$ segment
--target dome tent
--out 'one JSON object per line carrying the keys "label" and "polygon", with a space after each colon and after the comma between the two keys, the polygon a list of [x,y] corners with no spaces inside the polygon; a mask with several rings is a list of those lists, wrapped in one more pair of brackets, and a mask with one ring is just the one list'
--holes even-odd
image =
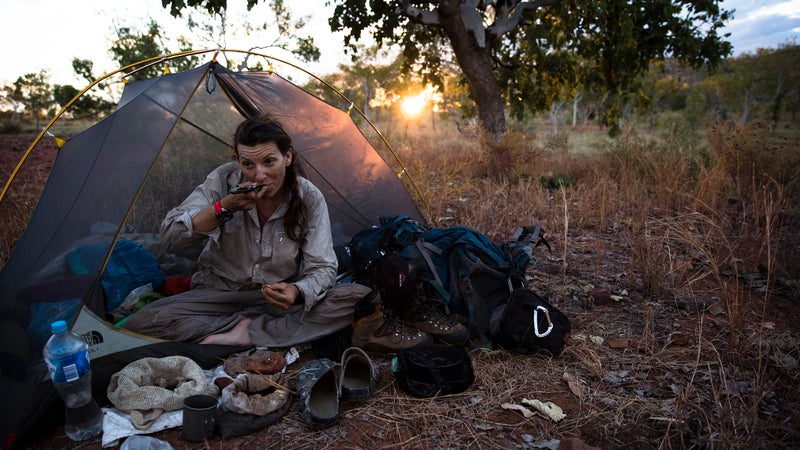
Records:
{"label": "dome tent", "polygon": [[[41,349],[51,321],[63,318],[89,342],[97,401],[105,400],[105,387],[111,375],[129,362],[148,356],[185,355],[194,359],[205,368],[218,364],[220,357],[241,349],[227,346],[202,346],[160,340],[121,329],[108,322],[110,284],[141,271],[113,265],[122,242],[133,242],[145,259],[149,253],[166,275],[180,272],[197,254],[161,255],[157,235],[159,222],[168,210],[179,203],[216,166],[231,159],[233,130],[244,117],[260,111],[271,113],[285,125],[297,150],[302,174],[320,188],[328,204],[335,246],[343,246],[359,230],[378,223],[380,216],[406,214],[424,223],[422,215],[402,179],[390,165],[372,146],[347,112],[323,101],[271,71],[236,73],[217,63],[215,52],[212,60],[193,69],[127,84],[114,112],[68,140],[60,148],[38,203],[19,241],[0,273],[0,331],[4,336],[16,332],[20,339],[5,339],[0,350],[0,392],[17,407],[4,410],[0,426],[3,439],[24,439],[55,410],[58,400],[41,361]],[[0,208],[9,207],[6,199],[15,171],[3,190]],[[184,54],[212,54],[213,49]],[[108,277],[113,268],[122,275]],[[135,284],[150,281],[137,278]]]}

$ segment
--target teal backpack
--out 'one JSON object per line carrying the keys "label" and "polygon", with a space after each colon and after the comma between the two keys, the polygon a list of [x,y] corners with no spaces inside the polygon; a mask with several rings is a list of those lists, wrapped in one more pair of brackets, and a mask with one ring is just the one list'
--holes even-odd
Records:
{"label": "teal backpack", "polygon": [[389,298],[382,299],[395,308],[401,308],[405,295],[411,295],[411,290],[401,289],[421,280],[428,298],[437,300],[470,329],[472,338],[483,346],[492,346],[487,333],[491,316],[495,308],[505,303],[516,288],[525,287],[524,274],[531,260],[532,249],[541,242],[548,246],[540,227],[520,227],[508,242],[496,243],[480,232],[463,226],[444,228],[426,228],[407,216],[381,217],[381,226],[363,229],[353,237],[346,249],[349,260],[344,263],[357,281],[370,284],[392,283],[392,288],[384,290]]}

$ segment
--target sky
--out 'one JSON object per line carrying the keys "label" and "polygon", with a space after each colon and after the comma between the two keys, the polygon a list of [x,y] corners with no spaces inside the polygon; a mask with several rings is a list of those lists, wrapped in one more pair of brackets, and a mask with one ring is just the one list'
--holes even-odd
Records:
{"label": "sky", "polygon": [[[4,12],[0,28],[0,42],[4,42],[3,60],[0,64],[0,83],[12,82],[21,75],[45,69],[49,71],[51,84],[72,84],[79,89],[85,87],[86,81],[76,79],[71,66],[73,57],[92,60],[95,64],[95,76],[116,69],[108,54],[111,39],[114,35],[112,23],[140,27],[152,17],[163,27],[187,35],[182,20],[172,18],[161,5],[161,0],[139,0],[133,1],[107,0],[3,0]],[[775,48],[791,39],[800,40],[800,0],[722,0],[723,9],[735,9],[735,19],[729,22],[725,31],[731,33],[730,40],[734,47],[734,55],[754,51],[758,48]],[[321,60],[316,63],[305,64],[284,53],[272,50],[259,51],[300,65],[319,76],[335,71],[339,64],[347,64],[350,59],[343,54],[343,35],[331,33],[326,21],[332,12],[332,7],[325,6],[326,0],[287,1],[296,16],[309,16],[308,28],[321,52]],[[235,9],[244,10],[244,0],[229,0],[231,15],[235,16]],[[244,42],[228,41],[226,48],[246,49],[251,46]]]}

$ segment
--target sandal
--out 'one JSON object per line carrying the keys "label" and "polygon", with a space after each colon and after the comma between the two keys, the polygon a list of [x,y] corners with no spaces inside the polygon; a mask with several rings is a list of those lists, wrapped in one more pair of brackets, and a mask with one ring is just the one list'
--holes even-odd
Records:
{"label": "sandal", "polygon": [[371,396],[375,388],[376,383],[379,377],[379,368],[373,364],[368,355],[361,349],[357,347],[350,347],[343,352],[341,365],[340,388],[340,394],[343,400],[360,400],[365,399]]}
{"label": "sandal", "polygon": [[339,412],[339,364],[325,358],[311,360],[303,366],[297,377],[297,390],[301,403],[302,418],[313,428],[318,429],[327,428],[337,423]]}

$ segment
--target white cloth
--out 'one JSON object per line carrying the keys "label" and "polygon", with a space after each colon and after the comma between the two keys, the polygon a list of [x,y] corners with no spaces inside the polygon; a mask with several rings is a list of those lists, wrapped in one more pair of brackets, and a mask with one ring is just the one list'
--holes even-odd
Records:
{"label": "white cloth", "polygon": [[102,447],[110,447],[119,445],[119,440],[131,436],[149,434],[168,429],[177,427],[182,425],[182,410],[162,413],[146,430],[138,430],[132,423],[130,414],[122,411],[116,408],[103,408],[104,415],[103,424]]}

